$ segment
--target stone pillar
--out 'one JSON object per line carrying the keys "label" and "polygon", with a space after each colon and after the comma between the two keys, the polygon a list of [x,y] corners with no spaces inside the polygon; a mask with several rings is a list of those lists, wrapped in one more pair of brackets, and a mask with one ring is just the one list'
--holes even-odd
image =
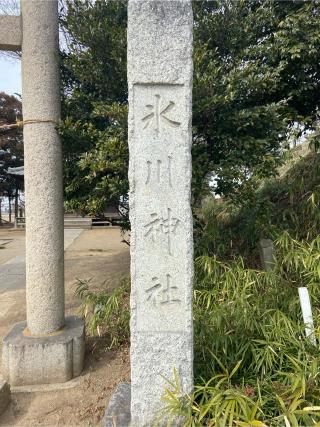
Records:
{"label": "stone pillar", "polygon": [[58,47],[58,0],[21,0],[23,21],[22,67],[23,120],[44,120],[53,121],[24,125],[24,132],[26,220],[26,282],[27,304],[27,324],[31,335],[46,334],[56,331],[64,326],[64,270],[63,217],[62,148],[56,129],[56,124],[60,118],[59,52]]}
{"label": "stone pillar", "polygon": [[[21,0],[22,26],[22,72],[25,172],[26,222],[26,280],[27,322],[17,323],[3,340],[2,362],[4,375],[11,385],[18,385],[65,382],[80,374],[83,366],[84,350],[84,324],[82,319],[64,316],[64,256],[62,148],[56,128],[60,115],[59,55],[58,34],[58,0]],[[20,39],[0,33],[0,47],[17,47]]]}
{"label": "stone pillar", "polygon": [[274,245],[272,240],[270,239],[260,239],[258,243],[260,258],[261,264],[263,269],[267,271],[271,271],[273,270],[275,266],[275,262]]}
{"label": "stone pillar", "polygon": [[132,425],[141,427],[150,423],[161,405],[160,398],[167,384],[164,378],[172,380],[175,368],[180,377],[183,393],[191,392],[193,385],[193,336],[192,313],[193,247],[192,215],[190,205],[191,164],[192,69],[192,44],[193,22],[191,1],[129,0],[128,19],[128,76],[129,98],[129,139],[130,161],[129,171],[130,189],[131,259],[132,292],[131,297],[131,413]]}

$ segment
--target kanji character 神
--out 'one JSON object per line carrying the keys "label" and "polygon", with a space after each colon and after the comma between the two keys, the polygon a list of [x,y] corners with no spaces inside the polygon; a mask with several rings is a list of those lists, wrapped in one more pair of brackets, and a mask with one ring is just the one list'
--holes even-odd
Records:
{"label": "kanji character \u795e", "polygon": [[151,235],[153,242],[156,242],[158,233],[163,233],[161,234],[167,235],[168,249],[168,254],[173,256],[171,244],[171,240],[172,236],[176,234],[176,229],[180,223],[179,219],[172,216],[171,210],[169,207],[167,210],[167,218],[159,217],[157,213],[152,213],[151,216],[152,220],[144,226],[148,229],[145,234],[145,238]]}

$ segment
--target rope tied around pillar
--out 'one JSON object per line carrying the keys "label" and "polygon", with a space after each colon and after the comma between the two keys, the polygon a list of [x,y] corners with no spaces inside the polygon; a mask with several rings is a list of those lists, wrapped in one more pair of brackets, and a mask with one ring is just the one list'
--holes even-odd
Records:
{"label": "rope tied around pillar", "polygon": [[56,125],[58,124],[58,122],[50,119],[30,119],[26,120],[18,121],[16,123],[10,124],[0,125],[0,130],[3,129],[11,129],[21,127],[28,124],[45,123],[52,123]]}

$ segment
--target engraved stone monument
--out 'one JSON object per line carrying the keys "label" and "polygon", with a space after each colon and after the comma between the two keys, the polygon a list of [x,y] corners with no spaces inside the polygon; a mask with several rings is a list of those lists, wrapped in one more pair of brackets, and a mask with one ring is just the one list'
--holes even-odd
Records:
{"label": "engraved stone monument", "polygon": [[128,84],[129,88],[130,216],[132,230],[131,249],[131,271],[132,283],[131,306],[131,418],[133,426],[148,426],[162,404],[160,400],[166,384],[166,378],[171,380],[175,368],[180,377],[183,393],[191,392],[193,385],[193,336],[192,313],[193,247],[192,215],[190,205],[191,161],[192,71],[192,43],[193,21],[191,1],[130,0],[128,14]]}

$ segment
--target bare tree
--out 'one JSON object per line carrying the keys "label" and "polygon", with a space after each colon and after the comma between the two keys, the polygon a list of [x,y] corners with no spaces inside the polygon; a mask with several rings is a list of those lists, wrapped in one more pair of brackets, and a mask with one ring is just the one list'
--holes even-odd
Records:
{"label": "bare tree", "polygon": [[19,0],[1,0],[0,7],[0,14],[5,15],[19,15],[20,13],[20,4]]}

